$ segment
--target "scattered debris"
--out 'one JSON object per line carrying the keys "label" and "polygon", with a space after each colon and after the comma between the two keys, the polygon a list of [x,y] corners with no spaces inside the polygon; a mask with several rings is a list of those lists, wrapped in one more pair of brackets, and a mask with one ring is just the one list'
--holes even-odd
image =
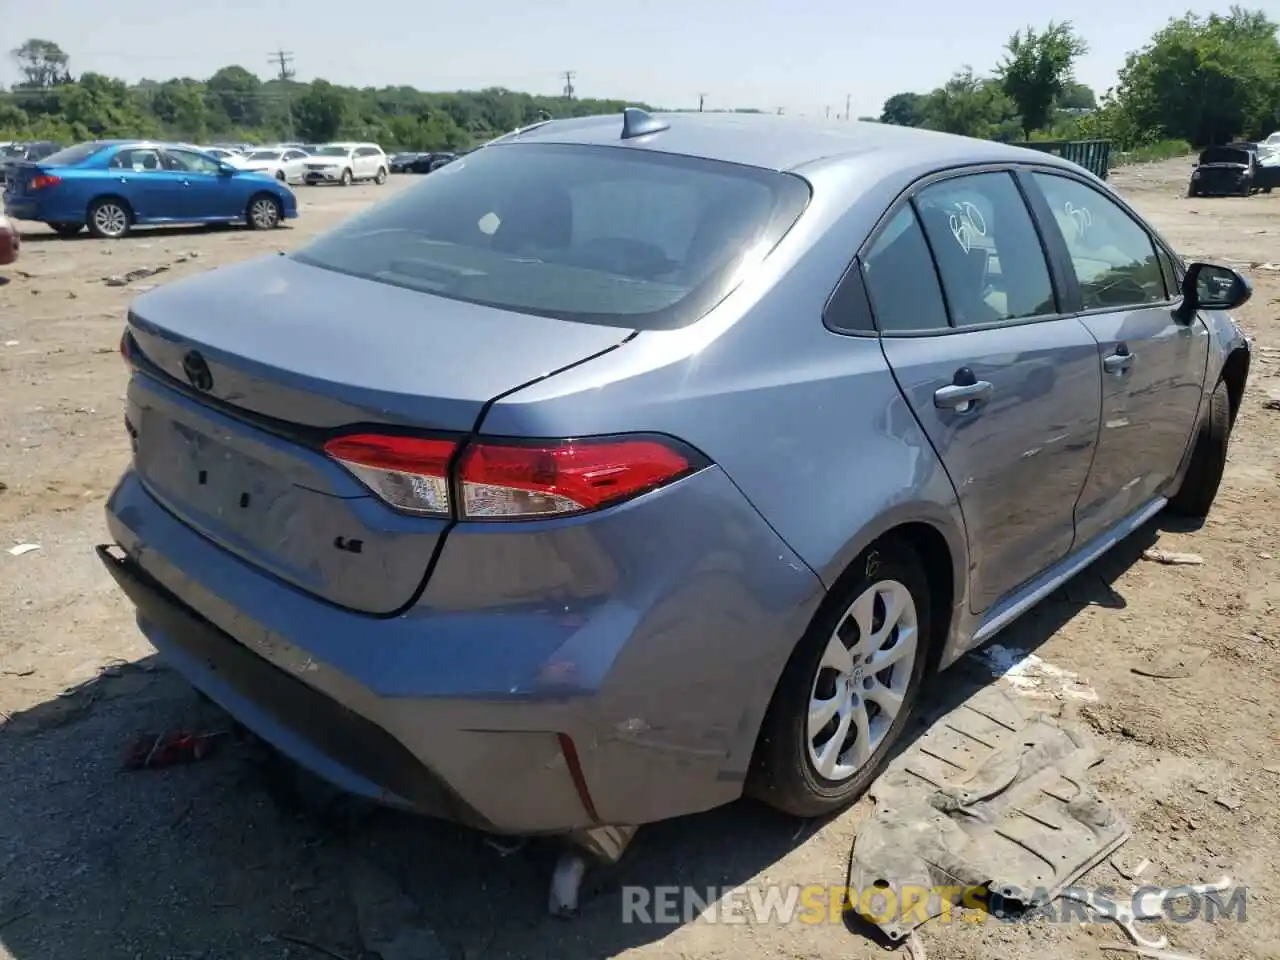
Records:
{"label": "scattered debris", "polygon": [[290,934],[280,934],[277,939],[307,948],[313,951],[337,960],[351,960],[347,956],[304,937]]}
{"label": "scattered debris", "polygon": [[1118,944],[1120,945],[1099,945],[1100,950],[1110,952],[1123,952],[1157,960],[1200,960],[1200,958],[1190,955],[1141,947],[1134,945]]}
{"label": "scattered debris", "polygon": [[524,848],[527,844],[527,840],[523,838],[518,839],[508,844],[504,844],[495,838],[491,837],[487,837],[483,839],[485,844],[498,852],[499,856],[506,857],[515,853]]}
{"label": "scattered debris", "polygon": [[1268,765],[1261,768],[1263,771],[1280,777],[1280,765]]}
{"label": "scattered debris", "polygon": [[139,280],[154,276],[169,270],[169,266],[163,265],[158,267],[146,268],[139,268],[122,275],[114,275],[103,278],[103,282],[109,287],[122,287]]}
{"label": "scattered debris", "polygon": [[1273,393],[1263,402],[1263,406],[1265,409],[1280,410],[1280,394]]}
{"label": "scattered debris", "polygon": [[1237,798],[1224,795],[1220,795],[1215,798],[1215,802],[1226,809],[1232,811],[1239,809],[1243,805],[1243,801]]}
{"label": "scattered debris", "polygon": [[1143,552],[1142,559],[1168,565],[1202,565],[1205,561],[1199,554],[1170,552],[1159,548],[1149,548]]}
{"label": "scattered debris", "polygon": [[170,734],[163,732],[158,735],[141,738],[132,745],[126,754],[124,765],[126,769],[156,769],[203,760],[212,753],[218,739],[228,731],[219,731],[214,733],[200,734],[181,732]]}
{"label": "scattered debris", "polygon": [[1124,879],[1133,881],[1138,880],[1151,867],[1151,860],[1144,858],[1134,867],[1130,867],[1122,853],[1118,852],[1110,858],[1111,865]]}
{"label": "scattered debris", "polygon": [[907,938],[904,944],[904,951],[909,960],[927,960],[926,952],[922,942],[917,932],[913,931]]}
{"label": "scattered debris", "polygon": [[22,543],[10,548],[8,552],[13,556],[17,557],[41,549],[40,544],[28,543]]}
{"label": "scattered debris", "polygon": [[1203,647],[1187,646],[1164,647],[1145,658],[1144,662],[1131,668],[1132,672],[1141,676],[1159,679],[1182,679],[1193,676],[1208,659],[1209,650]]}
{"label": "scattered debris", "polygon": [[[1084,777],[1102,758],[1085,732],[1074,724],[1022,709],[996,687],[985,687],[962,705],[935,719],[927,731],[893,761],[869,789],[876,808],[854,838],[848,887],[860,891],[883,890],[887,902],[901,903],[911,888],[938,891],[954,886],[957,903],[963,890],[987,886],[1006,908],[1018,912],[1034,910],[1058,898],[1071,883],[1120,847],[1129,838],[1129,826],[1094,791]],[[922,922],[949,909],[936,891],[919,911],[864,917],[897,943],[907,938]]]}
{"label": "scattered debris", "polygon": [[19,345],[21,341],[15,340],[8,340],[3,344],[7,347],[15,347]]}
{"label": "scattered debris", "polygon": [[1022,695],[1095,702],[1099,699],[1098,694],[1081,678],[1072,672],[1049,663],[1035,655],[1019,649],[994,644],[977,653],[993,677],[1002,679]]}

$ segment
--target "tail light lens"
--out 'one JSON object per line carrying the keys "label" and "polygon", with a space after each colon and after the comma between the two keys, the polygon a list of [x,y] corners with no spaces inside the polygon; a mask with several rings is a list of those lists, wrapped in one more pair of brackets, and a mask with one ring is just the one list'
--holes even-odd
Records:
{"label": "tail light lens", "polygon": [[480,441],[467,445],[455,466],[452,483],[449,468],[459,448],[455,441],[363,434],[336,438],[325,445],[325,450],[393,508],[416,514],[457,517],[467,520],[513,520],[570,515],[602,509],[675,481],[707,465],[698,454],[662,437],[618,437],[581,440],[524,442]]}
{"label": "tail light lens", "polygon": [[334,439],[325,444],[325,452],[344,466],[373,492],[396,509],[421,515],[448,516],[450,512],[448,468],[456,449],[455,441],[383,435],[359,434]]}
{"label": "tail light lens", "polygon": [[62,181],[59,177],[50,175],[38,175],[31,180],[29,186],[29,190],[38,190],[57,185]]}

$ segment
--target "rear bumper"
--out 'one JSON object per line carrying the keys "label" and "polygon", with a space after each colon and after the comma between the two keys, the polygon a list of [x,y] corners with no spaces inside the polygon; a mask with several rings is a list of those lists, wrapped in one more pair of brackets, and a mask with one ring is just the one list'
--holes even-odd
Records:
{"label": "rear bumper", "polygon": [[344,789],[385,803],[503,833],[559,833],[601,824],[637,824],[708,809],[740,796],[761,720],[783,665],[821,598],[821,584],[765,524],[722,473],[712,469],[586,522],[547,523],[545,536],[520,525],[491,533],[451,535],[420,603],[399,617],[377,618],[341,610],[266,575],[192,531],[160,506],[131,471],[123,478],[108,503],[108,524],[124,560],[100,550],[111,574],[135,603],[140,627],[163,656],[195,686],[284,753]]}

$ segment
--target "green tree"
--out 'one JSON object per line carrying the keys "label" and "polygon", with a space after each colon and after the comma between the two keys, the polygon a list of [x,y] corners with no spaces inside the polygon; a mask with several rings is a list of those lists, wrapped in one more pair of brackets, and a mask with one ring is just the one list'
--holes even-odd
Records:
{"label": "green tree", "polygon": [[15,87],[23,89],[43,90],[71,82],[71,77],[68,71],[69,57],[56,43],[48,40],[32,38],[10,52],[24,79]]}
{"label": "green tree", "polygon": [[1219,143],[1240,135],[1262,138],[1280,126],[1280,45],[1277,41],[1277,25],[1262,12],[1233,7],[1227,15],[1198,16],[1191,14],[1171,21],[1141,50],[1131,54],[1120,72],[1115,98],[1118,124],[1137,140],[1181,139],[1197,145]]}
{"label": "green tree", "polygon": [[881,122],[914,127],[922,125],[925,119],[923,110],[926,96],[918,93],[910,92],[902,92],[889,97],[884,103],[880,117]]}
{"label": "green tree", "polygon": [[1093,110],[1097,108],[1098,104],[1096,95],[1092,88],[1084,84],[1069,82],[1057,100],[1056,107],[1060,109],[1079,110]]}
{"label": "green tree", "polygon": [[241,66],[233,65],[221,68],[206,81],[206,101],[211,121],[216,128],[225,129],[232,127],[257,127],[262,121],[263,93],[261,80]]}
{"label": "green tree", "polygon": [[1002,90],[999,82],[976,75],[971,67],[966,66],[954,74],[946,84],[927,95],[922,105],[923,125],[934,130],[973,137],[1007,139],[1011,130],[1016,131],[1018,125],[1016,108]]}
{"label": "green tree", "polygon": [[324,80],[316,80],[309,85],[306,91],[293,103],[293,114],[299,135],[309,141],[322,142],[334,139],[342,128],[348,112],[348,101],[343,91]]}
{"label": "green tree", "polygon": [[1087,44],[1075,32],[1070,22],[1050,22],[1046,29],[1039,33],[1032,27],[1014,33],[1006,45],[1006,55],[997,70],[1004,92],[1015,105],[1022,119],[1022,131],[1029,138],[1032,132],[1048,126],[1052,118],[1054,106],[1071,82],[1074,61],[1088,51]]}

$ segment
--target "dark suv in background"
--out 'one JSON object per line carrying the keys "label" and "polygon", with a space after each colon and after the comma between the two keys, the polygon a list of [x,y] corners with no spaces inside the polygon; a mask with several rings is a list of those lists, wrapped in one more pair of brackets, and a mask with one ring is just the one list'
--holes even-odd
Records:
{"label": "dark suv in background", "polygon": [[1259,160],[1256,143],[1235,142],[1227,145],[1210,147],[1201,152],[1190,179],[1187,197],[1212,196],[1248,196],[1256,192],[1270,193],[1275,186],[1280,184],[1280,167],[1263,165]]}

